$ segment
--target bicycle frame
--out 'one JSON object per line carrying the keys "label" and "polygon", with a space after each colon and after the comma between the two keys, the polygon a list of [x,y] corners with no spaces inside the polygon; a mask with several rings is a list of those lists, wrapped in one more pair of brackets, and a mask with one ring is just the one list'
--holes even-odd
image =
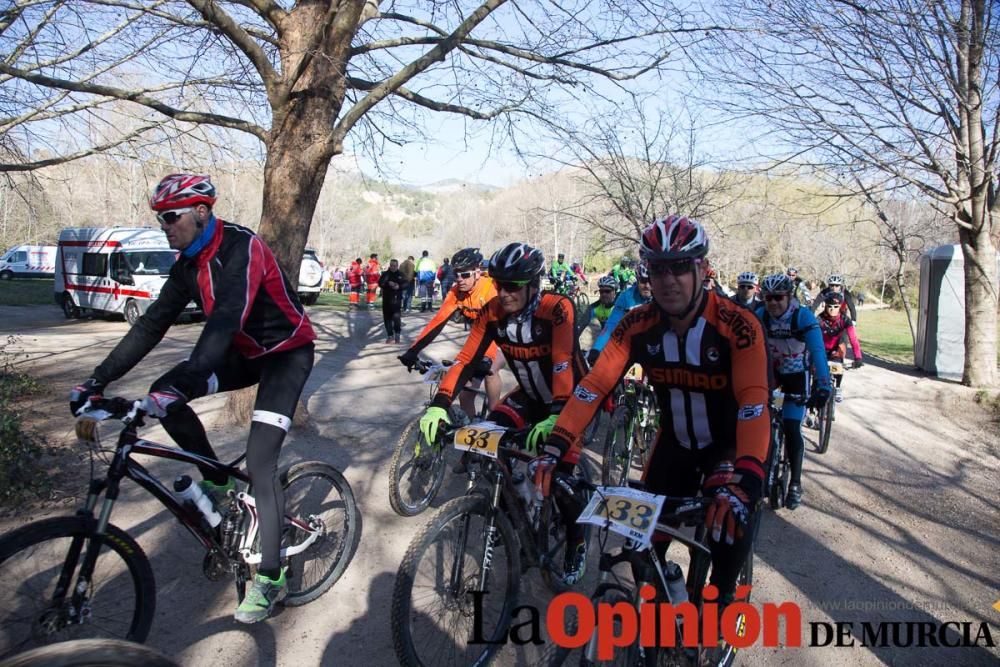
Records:
{"label": "bicycle frame", "polygon": [[[139,416],[126,425],[119,435],[114,455],[104,479],[91,479],[86,502],[78,514],[93,516],[102,492],[104,499],[95,527],[95,533],[105,535],[113,507],[119,496],[121,479],[128,478],[146,490],[171,512],[205,549],[229,557],[219,540],[219,535],[197,510],[192,510],[184,505],[151,473],[141,464],[131,458],[135,455],[144,455],[206,467],[216,472],[233,477],[250,486],[250,477],[238,467],[245,455],[240,456],[230,465],[180,449],[163,445],[137,437],[136,429],[144,423]],[[250,548],[256,538],[259,526],[255,501],[247,492],[236,494],[236,500],[245,510],[249,518],[249,527],[242,535],[236,551],[248,565],[259,564],[262,555]],[[320,533],[312,526],[297,518],[286,515],[286,520],[309,535],[301,544],[280,550],[282,558],[301,553],[319,537]]]}

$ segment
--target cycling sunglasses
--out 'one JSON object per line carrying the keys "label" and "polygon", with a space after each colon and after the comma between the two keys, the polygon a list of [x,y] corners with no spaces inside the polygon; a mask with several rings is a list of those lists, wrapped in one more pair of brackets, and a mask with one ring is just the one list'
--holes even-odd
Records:
{"label": "cycling sunglasses", "polygon": [[475,271],[469,271],[465,272],[459,272],[455,274],[458,279],[469,279],[475,275]]}
{"label": "cycling sunglasses", "polygon": [[616,291],[615,290],[608,288],[603,288],[605,289],[601,289],[598,291],[602,294],[612,294]]}
{"label": "cycling sunglasses", "polygon": [[689,259],[682,260],[667,262],[650,262],[647,266],[650,275],[661,276],[669,275],[680,276],[692,272],[697,263],[701,260]]}
{"label": "cycling sunglasses", "polygon": [[516,281],[502,281],[494,279],[494,283],[497,289],[510,293],[516,292],[530,283],[530,280]]}
{"label": "cycling sunglasses", "polygon": [[193,210],[192,206],[187,208],[175,209],[156,213],[156,218],[161,224],[172,225],[178,221],[181,216]]}
{"label": "cycling sunglasses", "polygon": [[789,296],[786,294],[767,294],[763,297],[765,301],[779,301],[784,299]]}
{"label": "cycling sunglasses", "polygon": [[754,289],[755,287],[754,285],[750,284],[740,284],[739,286],[738,284],[738,289]]}

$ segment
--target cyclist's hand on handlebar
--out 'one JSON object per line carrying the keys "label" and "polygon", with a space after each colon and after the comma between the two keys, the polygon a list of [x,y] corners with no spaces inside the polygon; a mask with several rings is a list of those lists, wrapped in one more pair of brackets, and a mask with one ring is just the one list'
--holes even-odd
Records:
{"label": "cyclist's hand on handlebar", "polygon": [[93,378],[89,378],[75,387],[71,392],[69,398],[69,405],[73,415],[77,416],[85,404],[92,398],[100,398],[106,386]]}
{"label": "cyclist's hand on handlebar", "polygon": [[828,402],[832,393],[832,389],[829,383],[824,384],[819,384],[815,389],[809,401],[808,405],[811,407],[820,408]]}
{"label": "cyclist's hand on handlebar", "polygon": [[418,364],[419,358],[418,353],[412,349],[407,351],[398,357],[399,361],[408,369],[408,372],[412,372],[413,368]]}
{"label": "cyclist's hand on handlebar", "polygon": [[528,464],[528,472],[533,478],[536,488],[541,490],[544,497],[548,497],[550,490],[552,477],[552,473],[558,464],[562,456],[558,448],[552,445],[547,445],[541,454],[533,459]]}
{"label": "cyclist's hand on handlebar", "polygon": [[857,369],[861,368],[864,364],[863,360],[861,359],[854,359],[852,365],[852,369]]}
{"label": "cyclist's hand on handlebar", "polygon": [[740,537],[748,524],[751,509],[759,498],[762,482],[758,477],[748,470],[736,470],[730,461],[722,461],[705,481],[703,487],[704,496],[713,498],[713,503],[708,508],[705,521],[712,540],[732,544],[736,538]]}
{"label": "cyclist's hand on handlebar", "polygon": [[424,437],[426,443],[431,447],[435,441],[440,422],[444,422],[450,425],[451,421],[447,411],[442,408],[433,406],[428,408],[420,419],[419,424],[420,431]]}
{"label": "cyclist's hand on handlebar", "polygon": [[588,364],[591,368],[595,365],[601,351],[594,349],[590,349],[587,353],[587,357],[586,357]]}
{"label": "cyclist's hand on handlebar", "polygon": [[[558,415],[550,415],[549,417],[535,424],[527,435],[526,446],[529,452],[536,453],[541,449],[541,445],[548,439],[558,419]],[[558,449],[553,445],[550,446],[558,453]]]}
{"label": "cyclist's hand on handlebar", "polygon": [[142,408],[148,415],[161,419],[187,403],[187,397],[179,390],[173,386],[169,386],[165,388],[150,392],[143,401]]}

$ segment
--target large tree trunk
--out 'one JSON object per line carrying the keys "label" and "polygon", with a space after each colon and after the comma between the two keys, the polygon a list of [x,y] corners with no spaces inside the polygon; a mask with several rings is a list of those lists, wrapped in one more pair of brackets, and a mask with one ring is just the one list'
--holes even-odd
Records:
{"label": "large tree trunk", "polygon": [[[965,346],[966,352],[963,371],[963,384],[971,386],[993,386],[997,384],[997,310],[998,306],[997,285],[997,252],[992,242],[988,225],[982,224],[976,233],[961,229],[960,238],[964,256],[965,294]],[[980,212],[986,213],[981,203]]]}

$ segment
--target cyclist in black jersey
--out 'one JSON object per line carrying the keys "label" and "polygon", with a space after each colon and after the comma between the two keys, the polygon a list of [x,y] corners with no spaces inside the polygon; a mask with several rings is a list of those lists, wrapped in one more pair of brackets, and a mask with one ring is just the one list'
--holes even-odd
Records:
{"label": "cyclist in black jersey", "polygon": [[[294,289],[267,246],[252,230],[218,219],[212,211],[217,193],[208,176],[172,173],[159,183],[149,201],[172,248],[180,252],[159,297],[86,381],[72,389],[69,405],[74,414],[139,363],[159,342],[190,301],[196,301],[208,319],[190,356],[154,382],[144,403],[145,412],[159,418],[165,430],[183,449],[217,460],[202,424],[187,402],[212,393],[259,385],[246,449],[248,470],[259,515],[262,561],[252,584],[235,614],[239,622],[252,623],[266,618],[288,591],[279,558],[281,519],[285,500],[277,471],[278,456],[304,385],[312,367],[315,333]],[[201,486],[214,501],[235,488],[235,481],[203,466]]]}

